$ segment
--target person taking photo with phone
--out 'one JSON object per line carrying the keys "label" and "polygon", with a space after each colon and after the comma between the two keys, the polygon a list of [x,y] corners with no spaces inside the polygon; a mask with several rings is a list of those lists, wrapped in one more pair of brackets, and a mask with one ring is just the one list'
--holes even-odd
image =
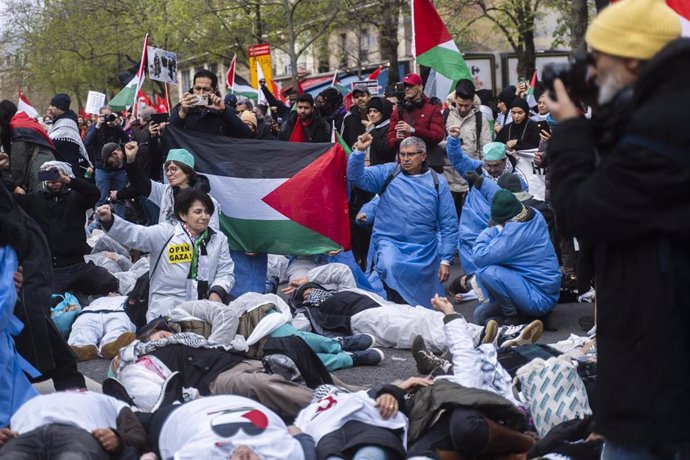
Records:
{"label": "person taking photo with phone", "polygon": [[211,71],[203,69],[195,73],[192,87],[183,97],[179,104],[172,109],[170,117],[170,126],[181,129],[209,134],[240,138],[251,138],[251,132],[248,126],[243,123],[234,110],[226,106],[223,99],[218,91],[218,77]]}

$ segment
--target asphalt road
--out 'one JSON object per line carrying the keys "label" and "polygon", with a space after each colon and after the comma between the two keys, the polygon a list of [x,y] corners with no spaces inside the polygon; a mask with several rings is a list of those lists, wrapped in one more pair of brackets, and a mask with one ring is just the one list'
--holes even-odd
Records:
{"label": "asphalt road", "polygon": [[[416,370],[414,360],[410,351],[384,348],[385,359],[382,363],[374,367],[364,366],[336,371],[334,374],[347,383],[359,385],[368,385],[375,386],[416,375]],[[586,334],[581,329],[578,321],[580,317],[588,315],[592,317],[594,310],[593,304],[583,303],[560,303],[551,315],[549,325],[558,330],[552,331],[545,330],[539,342],[544,343],[552,343],[566,338],[572,333],[579,335]],[[107,373],[109,361],[98,359],[80,363],[79,368],[84,375],[99,383],[107,377]],[[460,312],[468,321],[473,322],[473,311],[478,301],[464,303],[456,306],[456,311]],[[451,266],[451,279],[459,274],[458,266]]]}

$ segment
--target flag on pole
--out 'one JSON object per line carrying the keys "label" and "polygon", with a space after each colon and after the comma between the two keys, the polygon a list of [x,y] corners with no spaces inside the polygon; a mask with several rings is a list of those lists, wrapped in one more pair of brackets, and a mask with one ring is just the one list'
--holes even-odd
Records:
{"label": "flag on pole", "polygon": [[232,94],[246,98],[256,100],[257,98],[257,90],[246,80],[239,75],[235,73],[234,80],[234,86],[232,90]]}
{"label": "flag on pole", "polygon": [[383,68],[383,65],[380,65],[379,67],[368,76],[368,80],[377,80],[377,79]]}
{"label": "flag on pole", "polygon": [[133,114],[136,118],[138,110],[137,97],[145,79],[146,60],[146,56],[148,44],[148,32],[145,37],[139,69],[137,73],[127,84],[108,104],[114,111],[121,111],[126,110],[132,107]]}
{"label": "flag on pole", "polygon": [[339,144],[343,149],[345,153],[349,156],[352,151],[351,149],[344,140],[338,131],[335,127],[335,123],[336,122],[332,121],[332,131],[331,142]]}
{"label": "flag on pole", "polygon": [[263,80],[265,81],[265,76],[260,62],[257,58],[256,62],[257,70],[257,87],[256,91],[257,97],[257,104],[262,104],[268,106],[268,102],[262,90],[260,82]]}
{"label": "flag on pole", "polygon": [[237,139],[220,136],[206,136],[168,126],[167,133],[171,148],[186,148],[195,155],[195,171],[207,177],[215,198],[220,204],[220,228],[227,235],[230,248],[250,252],[297,255],[321,254],[342,247],[346,250],[350,249],[350,231],[345,179],[346,157],[340,145],[321,143],[295,143],[275,141]]}
{"label": "flag on pole", "polygon": [[534,94],[536,86],[537,80],[537,73],[535,69],[527,92],[527,98],[528,106],[531,108],[537,105],[537,101],[535,98]]}
{"label": "flag on pole", "polygon": [[443,101],[452,90],[459,79],[472,79],[471,74],[458,48],[443,21],[434,7],[430,0],[411,0],[413,31],[413,51],[417,64],[426,66],[432,69],[425,88],[425,94],[437,97]]}
{"label": "flag on pole", "polygon": [[22,112],[26,113],[29,117],[34,118],[38,118],[39,114],[37,110],[32,106],[26,97],[22,92],[20,87],[18,87],[18,95],[17,112]]}
{"label": "flag on pole", "polygon": [[337,86],[336,85],[337,80],[338,82],[337,74],[338,76],[338,69],[336,69],[333,75],[331,85],[333,87]]}
{"label": "flag on pole", "polygon": [[236,52],[230,63],[226,76],[226,89],[233,91],[234,87],[235,78],[236,58]]}

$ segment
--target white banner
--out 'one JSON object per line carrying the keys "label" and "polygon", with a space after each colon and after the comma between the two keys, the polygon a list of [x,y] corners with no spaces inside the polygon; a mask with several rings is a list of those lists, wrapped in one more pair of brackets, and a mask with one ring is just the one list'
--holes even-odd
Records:
{"label": "white banner", "polygon": [[536,167],[534,164],[534,159],[538,149],[536,149],[517,151],[513,156],[518,160],[515,169],[515,173],[521,176],[527,183],[529,192],[535,199],[543,201],[545,200],[545,169]]}
{"label": "white banner", "polygon": [[148,71],[150,80],[160,81],[172,84],[177,84],[177,57],[176,53],[148,46],[147,51]]}

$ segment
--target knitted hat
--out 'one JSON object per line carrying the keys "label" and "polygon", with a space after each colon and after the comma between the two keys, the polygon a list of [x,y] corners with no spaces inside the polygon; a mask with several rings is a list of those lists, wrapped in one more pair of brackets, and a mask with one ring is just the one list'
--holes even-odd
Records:
{"label": "knitted hat", "polygon": [[595,50],[619,57],[647,60],[651,58],[669,42],[681,36],[681,24],[679,16],[662,0],[622,0],[602,10],[589,26],[585,38],[588,45]]}
{"label": "knitted hat", "polygon": [[517,198],[510,191],[503,189],[496,192],[492,200],[491,209],[491,219],[498,224],[503,224],[517,215],[523,210],[523,206]]}
{"label": "knitted hat", "polygon": [[71,103],[71,99],[68,94],[62,93],[58,93],[52,97],[49,104],[63,111],[68,111]]}
{"label": "knitted hat", "polygon": [[503,173],[499,178],[496,184],[503,189],[505,189],[513,193],[520,202],[524,201],[532,198],[534,196],[522,190],[522,184],[519,178],[515,174],[509,173]]}
{"label": "knitted hat", "polygon": [[498,142],[490,142],[492,143],[485,144],[482,149],[484,157],[484,160],[495,161],[502,160],[506,158],[506,147],[504,143]]}
{"label": "knitted hat", "polygon": [[392,111],[392,104],[387,100],[383,98],[379,97],[372,97],[367,105],[367,111],[372,108],[378,111],[382,114],[382,122],[390,118]]}
{"label": "knitted hat", "polygon": [[524,99],[520,97],[515,97],[510,105],[510,109],[514,108],[518,108],[522,109],[525,113],[525,114],[529,114],[529,107],[528,102]]}
{"label": "knitted hat", "polygon": [[238,100],[237,99],[236,95],[235,95],[231,93],[227,93],[224,98],[224,102],[226,106],[228,106],[232,108],[236,108]]}
{"label": "knitted hat", "polygon": [[240,117],[243,122],[252,124],[255,130],[257,127],[257,120],[256,116],[253,112],[247,111],[243,111],[240,116]]}
{"label": "knitted hat", "polygon": [[195,165],[195,161],[194,157],[188,150],[184,149],[170,149],[167,157],[165,162],[172,161],[184,164],[188,166],[193,169]]}
{"label": "knitted hat", "polygon": [[121,149],[120,145],[118,143],[110,142],[111,143],[106,143],[102,148],[101,155],[102,153],[102,161],[105,165],[109,156],[114,152],[119,149]]}

